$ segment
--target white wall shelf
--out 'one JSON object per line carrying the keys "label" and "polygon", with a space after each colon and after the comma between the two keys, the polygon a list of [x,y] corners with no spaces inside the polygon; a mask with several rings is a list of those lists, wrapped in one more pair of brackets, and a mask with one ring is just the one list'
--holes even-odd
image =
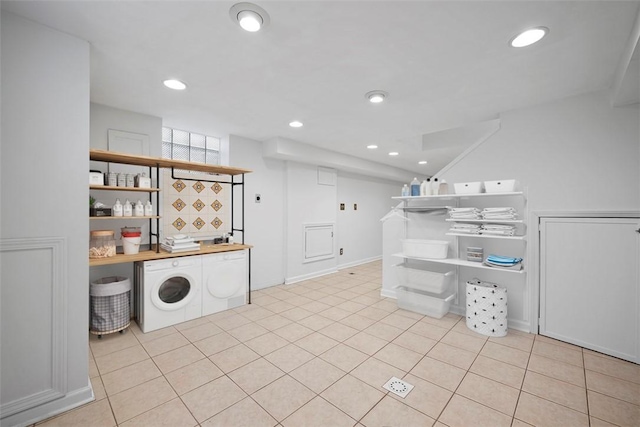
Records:
{"label": "white wall shelf", "polygon": [[445,221],[450,222],[476,223],[497,223],[501,224],[510,223],[522,223],[525,221],[521,220],[495,220],[473,219],[452,219],[448,218],[450,219],[445,219]]}
{"label": "white wall shelf", "polygon": [[493,235],[477,234],[473,234],[457,233],[449,232],[445,235],[461,237],[482,238],[496,239],[515,240],[526,240],[526,236],[509,236]]}
{"label": "white wall shelf", "polygon": [[488,193],[466,194],[450,194],[442,195],[420,196],[409,196],[403,197],[399,196],[395,197],[392,197],[392,199],[407,201],[420,200],[434,200],[438,199],[441,200],[466,198],[483,197],[508,196],[516,196],[523,195],[523,192],[503,192],[501,193]]}
{"label": "white wall shelf", "polygon": [[439,259],[423,258],[411,257],[407,256],[402,253],[397,253],[392,255],[394,256],[405,259],[417,260],[422,261],[466,267],[496,271],[505,273],[520,274],[525,274],[526,271],[524,269],[520,270],[515,270],[505,269],[497,267],[490,267],[478,262],[468,261],[460,259],[454,258]]}

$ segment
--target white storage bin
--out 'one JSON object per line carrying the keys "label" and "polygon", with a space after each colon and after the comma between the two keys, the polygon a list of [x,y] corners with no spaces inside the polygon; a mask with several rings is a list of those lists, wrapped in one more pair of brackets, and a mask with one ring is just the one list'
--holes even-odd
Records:
{"label": "white storage bin", "polygon": [[440,294],[436,294],[409,288],[402,286],[395,287],[398,305],[400,308],[415,312],[436,318],[442,318],[449,310],[452,301],[455,297],[455,292],[451,290]]}
{"label": "white storage bin", "polygon": [[440,294],[450,288],[450,284],[455,276],[455,271],[450,271],[446,273],[441,273],[422,270],[406,267],[399,265],[396,268],[396,275],[400,286],[421,290],[427,292]]}
{"label": "white storage bin", "polygon": [[511,192],[515,191],[516,181],[512,179],[510,180],[488,181],[484,182],[485,189],[487,193],[498,193]]}
{"label": "white storage bin", "polygon": [[482,192],[482,182],[471,182],[467,183],[454,183],[455,194],[477,194]]}
{"label": "white storage bin", "polygon": [[447,256],[449,241],[431,240],[409,239],[402,239],[403,253],[404,255],[410,257],[422,258],[439,259],[446,259]]}

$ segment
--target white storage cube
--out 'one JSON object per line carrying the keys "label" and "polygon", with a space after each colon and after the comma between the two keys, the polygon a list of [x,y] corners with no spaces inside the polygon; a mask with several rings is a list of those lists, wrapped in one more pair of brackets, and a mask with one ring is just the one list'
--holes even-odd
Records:
{"label": "white storage cube", "polygon": [[446,273],[441,273],[422,270],[406,267],[399,265],[396,268],[396,277],[400,286],[421,290],[427,292],[439,294],[450,288],[450,284],[455,276],[455,271],[450,271]]}
{"label": "white storage cube", "polygon": [[446,259],[447,256],[449,241],[431,240],[409,239],[404,239],[402,242],[404,255],[410,257],[437,259]]}
{"label": "white storage cube", "polygon": [[516,182],[513,178],[509,180],[485,181],[484,182],[485,189],[487,193],[495,193],[514,192],[515,190]]}
{"label": "white storage cube", "polygon": [[454,183],[455,194],[477,194],[482,192],[482,182],[470,182],[466,183]]}
{"label": "white storage cube", "polygon": [[475,280],[467,281],[466,290],[466,324],[468,328],[483,335],[493,337],[502,337],[507,335],[507,289],[492,283]]}
{"label": "white storage cube", "polygon": [[455,291],[450,290],[440,294],[431,293],[409,288],[402,286],[395,287],[398,306],[403,309],[415,312],[436,318],[442,318],[449,310],[452,301],[455,297]]}

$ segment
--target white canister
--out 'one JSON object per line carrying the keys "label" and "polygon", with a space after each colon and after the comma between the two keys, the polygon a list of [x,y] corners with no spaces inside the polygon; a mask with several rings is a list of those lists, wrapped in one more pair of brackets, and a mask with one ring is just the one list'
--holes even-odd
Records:
{"label": "white canister", "polygon": [[117,186],[118,184],[118,178],[116,173],[114,172],[109,172],[108,175],[108,185],[111,186]]}

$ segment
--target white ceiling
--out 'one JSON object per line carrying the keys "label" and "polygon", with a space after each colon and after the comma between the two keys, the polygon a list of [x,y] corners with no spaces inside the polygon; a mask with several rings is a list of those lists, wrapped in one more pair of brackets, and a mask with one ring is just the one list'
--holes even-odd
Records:
{"label": "white ceiling", "polygon": [[[430,148],[428,134],[496,118],[502,112],[586,92],[610,88],[638,13],[638,1],[370,1],[254,1],[270,13],[271,25],[259,33],[245,33],[228,17],[233,1],[150,1],[2,2],[3,11],[10,11],[91,42],[91,102],[162,117],[167,125],[218,136],[234,134],[262,141],[279,136],[424,174],[434,174],[475,140]],[[549,35],[536,45],[521,49],[509,48],[508,40],[522,29],[542,25],[551,29]],[[369,105],[363,94],[377,88],[391,93],[386,104]],[[163,88],[161,81],[172,76],[188,83],[188,90],[179,93]],[[288,123],[295,119],[305,123],[301,129],[290,129]],[[377,151],[366,150],[366,144],[380,145]],[[401,153],[393,159],[386,154],[392,149]],[[418,166],[417,160],[429,160],[427,166]]]}

